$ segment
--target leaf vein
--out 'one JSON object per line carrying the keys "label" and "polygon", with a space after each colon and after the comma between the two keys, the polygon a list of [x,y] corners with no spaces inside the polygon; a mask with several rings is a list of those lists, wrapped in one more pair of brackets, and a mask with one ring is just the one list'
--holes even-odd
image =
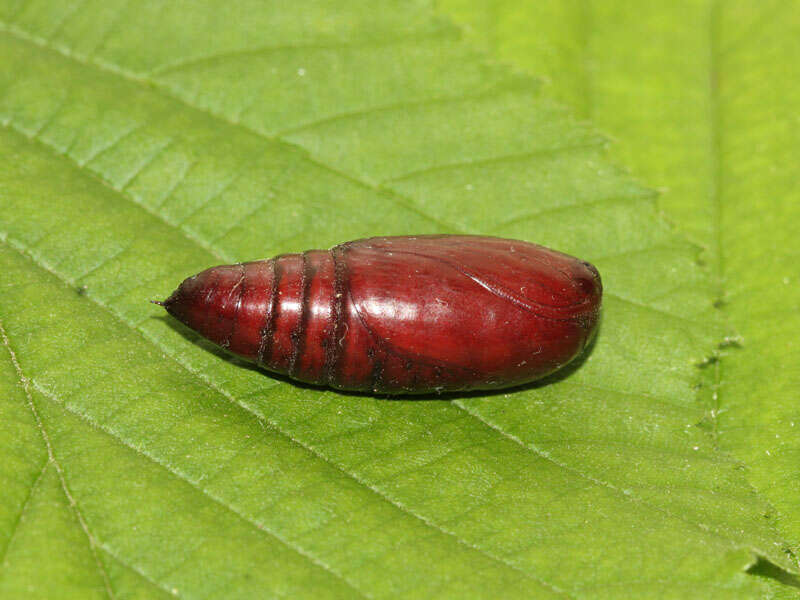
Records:
{"label": "leaf vein", "polygon": [[526,86],[520,86],[518,82],[512,81],[511,82],[501,83],[490,88],[473,94],[463,94],[456,96],[447,95],[437,96],[415,100],[403,100],[380,105],[376,105],[361,109],[334,114],[317,120],[277,130],[273,136],[283,140],[284,136],[293,134],[351,119],[358,119],[382,113],[389,113],[397,111],[452,104],[456,105],[482,101],[496,97],[520,87],[528,90],[532,89],[531,82],[526,81]]}
{"label": "leaf vein", "polygon": [[205,64],[240,58],[246,58],[283,51],[326,50],[343,50],[382,48],[387,46],[398,45],[409,42],[420,42],[429,39],[445,39],[453,36],[453,32],[459,32],[454,28],[447,28],[423,33],[378,39],[369,39],[346,42],[322,42],[302,44],[280,44],[238,49],[211,55],[193,57],[188,59],[166,63],[155,67],[148,72],[148,76],[157,76],[196,67]]}
{"label": "leaf vein", "polygon": [[600,140],[596,142],[575,144],[555,147],[543,148],[526,152],[522,152],[502,155],[487,158],[461,161],[431,166],[386,179],[383,183],[387,184],[404,181],[433,173],[468,167],[477,167],[498,164],[519,162],[528,159],[548,159],[563,154],[596,148],[601,148],[605,145],[605,141]]}
{"label": "leaf vein", "polygon": [[4,127],[49,150],[56,156],[66,161],[74,166],[78,172],[87,175],[107,189],[119,195],[144,210],[156,219],[177,230],[188,239],[195,243],[221,261],[231,262],[232,259],[224,255],[222,251],[212,246],[197,236],[194,232],[169,221],[164,215],[145,204],[137,200],[134,196],[114,185],[95,170],[87,165],[79,163],[43,140],[32,136],[15,124],[7,123]]}
{"label": "leaf vein", "polygon": [[[521,446],[536,455],[563,469],[597,485],[612,490],[634,504],[638,504],[682,522],[705,533],[711,532],[720,537],[736,545],[742,544],[716,527],[704,528],[700,523],[696,523],[683,516],[661,508],[634,495],[628,491],[620,488],[613,484],[587,474],[552,457],[550,453],[532,444],[527,444],[516,436],[507,432],[492,422],[484,418],[479,412],[471,410],[464,405],[462,400],[455,400],[454,404],[505,438]],[[753,546],[752,550],[762,556],[770,556],[770,554]]]}
{"label": "leaf vein", "polygon": [[43,478],[45,472],[50,463],[49,458],[44,461],[41,469],[29,488],[18,515],[12,525],[11,532],[8,538],[5,546],[0,556],[0,566],[5,566],[8,554],[15,538],[20,525],[27,511],[36,489]]}
{"label": "leaf vein", "polygon": [[25,393],[29,407],[45,445],[48,457],[48,462],[53,464],[56,470],[62,490],[75,517],[88,542],[89,548],[99,574],[103,582],[106,594],[111,600],[115,598],[110,579],[97,554],[97,541],[91,531],[67,485],[65,476],[62,468],[56,457],[51,440],[33,400],[30,388],[31,382],[24,373],[13,349],[2,321],[0,321],[0,335]]}

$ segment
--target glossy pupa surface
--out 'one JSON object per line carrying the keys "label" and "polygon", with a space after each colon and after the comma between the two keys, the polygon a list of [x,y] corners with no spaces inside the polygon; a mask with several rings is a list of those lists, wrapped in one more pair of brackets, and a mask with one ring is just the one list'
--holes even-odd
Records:
{"label": "glossy pupa surface", "polygon": [[527,242],[483,236],[438,235],[369,238],[345,243],[329,249],[277,256],[272,259],[210,268],[184,281],[163,304],[174,317],[218,345],[266,369],[305,382],[347,390],[395,394],[443,392],[506,388],[536,380],[567,364],[583,350],[596,332],[602,297],[601,276],[591,264],[571,256]]}

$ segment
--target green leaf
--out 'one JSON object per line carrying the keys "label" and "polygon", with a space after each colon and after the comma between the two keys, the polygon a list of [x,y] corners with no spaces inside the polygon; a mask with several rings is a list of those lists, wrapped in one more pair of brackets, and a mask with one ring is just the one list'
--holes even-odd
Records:
{"label": "green leaf", "polygon": [[[800,548],[800,495],[797,481],[800,455],[800,410],[797,403],[800,355],[800,272],[796,264],[800,246],[795,227],[800,214],[796,181],[798,170],[794,157],[800,152],[796,112],[800,102],[800,12],[792,3],[741,1],[726,3],[703,1],[652,4],[646,8],[626,2],[568,2],[553,6],[518,1],[444,0],[440,6],[469,25],[474,39],[520,69],[549,74],[552,92],[616,137],[615,153],[646,180],[664,188],[658,203],[705,248],[721,312],[728,314],[741,336],[738,344],[709,368],[715,406],[714,426],[719,446],[747,464],[749,480],[779,512],[780,528],[797,553]],[[782,577],[784,582],[798,588],[797,579]]]}
{"label": "green leaf", "polygon": [[[695,262],[697,250],[658,220],[653,194],[608,165],[599,136],[544,96],[533,81],[487,62],[422,3],[182,4],[85,2],[73,6],[29,3],[0,7],[0,246],[3,402],[0,513],[1,589],[13,597],[67,595],[225,597],[578,597],[620,594],[665,597],[754,597],[767,588],[742,571],[759,556],[790,568],[767,507],[748,487],[739,464],[719,452],[707,427],[712,406],[697,394],[697,365],[711,354],[721,331],[709,314],[713,291]],[[373,234],[468,232],[518,237],[550,245],[593,261],[603,274],[606,292],[602,329],[592,352],[579,366],[543,384],[507,393],[426,401],[387,400],[294,386],[233,361],[169,319],[146,300],[165,296],[183,278],[219,261],[248,260]]]}

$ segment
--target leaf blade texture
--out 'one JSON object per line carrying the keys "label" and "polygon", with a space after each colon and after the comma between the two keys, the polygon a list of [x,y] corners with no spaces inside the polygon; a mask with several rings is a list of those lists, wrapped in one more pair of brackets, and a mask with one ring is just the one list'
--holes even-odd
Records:
{"label": "leaf blade texture", "polygon": [[[3,273],[8,285],[0,299],[7,378],[24,435],[13,437],[15,453],[31,446],[39,461],[10,470],[22,483],[7,502],[7,538],[16,539],[14,522],[36,480],[60,501],[44,516],[71,522],[57,529],[82,547],[80,592],[201,595],[272,595],[350,597],[584,597],[624,585],[638,592],[683,597],[688,587],[712,598],[760,593],[764,586],[741,572],[758,555],[782,561],[780,539],[735,462],[720,454],[699,424],[707,411],[695,399],[696,367],[717,340],[717,328],[704,326],[710,296],[693,247],[659,221],[652,193],[606,163],[602,138],[545,96],[533,81],[486,62],[424,4],[346,4],[336,10],[321,2],[298,7],[252,5],[219,21],[219,5],[81,5],[59,12],[32,3],[4,9],[0,39],[0,121]],[[233,362],[154,312],[147,299],[165,296],[183,277],[219,262],[255,259],[365,236],[411,233],[487,233],[529,239],[584,257],[599,266],[608,290],[602,333],[590,358],[562,379],[511,394],[425,402],[396,402],[295,387]],[[25,565],[9,543],[7,573]],[[26,553],[44,552],[44,542],[31,541]],[[704,560],[686,560],[699,547]]]}

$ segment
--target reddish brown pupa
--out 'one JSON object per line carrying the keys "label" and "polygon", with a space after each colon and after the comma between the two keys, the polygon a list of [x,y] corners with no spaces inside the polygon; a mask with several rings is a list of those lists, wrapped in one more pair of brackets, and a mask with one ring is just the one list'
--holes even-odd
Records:
{"label": "reddish brown pupa", "polygon": [[214,343],[271,371],[302,381],[348,390],[396,394],[504,388],[530,382],[551,373],[576,357],[593,337],[598,320],[602,294],[601,277],[591,264],[547,248],[521,241],[479,236],[440,235],[372,238],[343,243],[331,249],[283,255],[267,260],[211,268],[185,280],[163,304],[170,314]]}

